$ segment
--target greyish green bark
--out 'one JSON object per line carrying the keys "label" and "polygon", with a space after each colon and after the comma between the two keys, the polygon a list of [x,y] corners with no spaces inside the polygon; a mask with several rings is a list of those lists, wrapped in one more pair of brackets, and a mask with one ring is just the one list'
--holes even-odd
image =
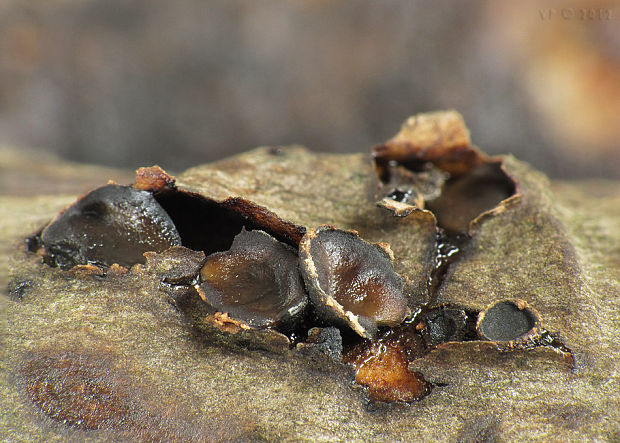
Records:
{"label": "greyish green bark", "polygon": [[[597,440],[617,441],[620,437],[619,329],[620,195],[617,182],[550,183],[544,176],[510,156],[505,158],[505,168],[521,185],[521,200],[477,224],[471,245],[459,262],[450,268],[436,300],[480,310],[497,299],[521,298],[541,313],[544,327],[557,334],[573,352],[575,364],[551,347],[502,352],[488,342],[447,343],[411,364],[437,385],[429,396],[410,405],[397,404],[369,411],[347,368],[323,367],[293,353],[278,354],[213,345],[186,322],[161,289],[158,274],[138,265],[125,275],[101,277],[71,274],[42,264],[40,257],[24,251],[23,240],[84,191],[57,196],[49,195],[55,185],[62,186],[62,174],[49,180],[47,190],[0,196],[0,249],[9,266],[1,272],[3,318],[0,437],[12,441],[189,440],[363,440],[396,441]],[[316,155],[300,147],[261,148],[215,164],[196,167],[177,177],[178,186],[218,200],[238,195],[268,208],[283,219],[309,228],[326,223],[345,229],[356,229],[365,240],[389,242],[394,253],[396,269],[408,277],[412,294],[420,301],[426,301],[426,285],[434,254],[434,223],[431,215],[397,218],[376,206],[374,170],[369,155]],[[76,405],[54,400],[55,390],[98,391],[99,403],[75,396],[79,408],[95,408],[92,417],[103,429],[87,431],[88,423],[74,423]],[[13,189],[28,185],[15,174]]]}

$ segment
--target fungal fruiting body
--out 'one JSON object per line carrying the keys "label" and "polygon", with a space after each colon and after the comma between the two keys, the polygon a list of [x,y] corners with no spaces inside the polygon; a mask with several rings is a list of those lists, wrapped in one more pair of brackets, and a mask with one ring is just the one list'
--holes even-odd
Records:
{"label": "fungal fruiting body", "polygon": [[541,333],[541,321],[540,314],[532,308],[523,300],[518,300],[514,301],[510,300],[502,300],[491,303],[486,309],[480,312],[476,326],[479,336],[483,339],[498,342],[504,342],[511,346],[518,347],[526,343],[530,340],[535,339],[537,335]]}
{"label": "fungal fruiting body", "polygon": [[393,270],[390,254],[382,246],[365,242],[355,232],[339,230],[327,225],[307,232],[300,244],[300,257],[302,272],[313,304],[318,312],[327,319],[339,325],[347,325],[362,337],[371,338],[375,336],[379,326],[394,326],[400,324],[409,312],[406,295],[403,293],[404,279]]}
{"label": "fungal fruiting body", "polygon": [[46,261],[50,264],[68,269],[76,265],[94,264],[100,266],[109,266],[115,263],[125,267],[144,262],[143,253],[149,251],[160,252],[170,247],[181,245],[181,238],[169,216],[157,202],[151,193],[124,186],[109,184],[94,190],[81,198],[63,212],[42,231],[41,238],[46,251]]}
{"label": "fungal fruiting body", "polygon": [[262,231],[247,231],[243,229],[235,238],[229,251],[215,253],[208,256],[200,272],[201,283],[196,287],[202,299],[219,312],[226,313],[232,318],[242,321],[252,327],[263,328],[291,324],[302,315],[307,303],[307,298],[299,272],[296,250],[276,240]]}

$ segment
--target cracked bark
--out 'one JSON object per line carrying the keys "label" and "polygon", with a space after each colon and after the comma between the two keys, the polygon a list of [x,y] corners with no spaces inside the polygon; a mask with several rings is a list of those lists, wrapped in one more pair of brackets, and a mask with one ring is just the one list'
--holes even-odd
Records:
{"label": "cracked bark", "polygon": [[[389,243],[395,257],[395,270],[408,279],[408,291],[418,303],[451,304],[479,311],[498,299],[524,299],[541,314],[544,328],[558,334],[572,352],[575,361],[550,346],[504,352],[490,342],[475,341],[444,343],[410,365],[436,387],[420,402],[382,406],[369,411],[360,388],[352,385],[349,369],[310,363],[307,357],[212,344],[169,303],[158,273],[144,266],[103,278],[87,274],[69,274],[42,264],[40,257],[25,251],[22,241],[88,188],[106,183],[90,170],[80,178],[79,166],[72,180],[85,186],[71,195],[53,195],[54,185],[66,192],[62,171],[47,178],[48,188],[17,192],[29,185],[17,172],[1,199],[0,247],[10,264],[0,274],[4,294],[0,297],[7,319],[2,336],[3,361],[0,403],[4,412],[0,432],[4,438],[46,440],[132,438],[145,439],[291,439],[474,440],[482,436],[490,440],[618,440],[620,433],[618,362],[620,351],[617,341],[620,254],[619,197],[617,182],[550,183],[543,175],[511,156],[502,157],[506,171],[519,182],[519,198],[475,224],[472,238],[456,262],[449,266],[433,300],[428,300],[428,282],[436,254],[435,223],[430,212],[398,218],[376,205],[376,174],[368,154],[344,155],[314,154],[301,147],[261,148],[220,162],[193,168],[176,178],[178,187],[222,201],[234,196],[248,200],[299,226],[334,225],[341,229],[355,229],[368,241]],[[69,373],[75,382],[66,390],[99,389],[89,381],[97,380],[113,393],[115,409],[104,404],[93,427],[71,409],[77,396],[50,401],[45,393],[64,386],[59,380]],[[13,169],[37,163],[32,159]]]}

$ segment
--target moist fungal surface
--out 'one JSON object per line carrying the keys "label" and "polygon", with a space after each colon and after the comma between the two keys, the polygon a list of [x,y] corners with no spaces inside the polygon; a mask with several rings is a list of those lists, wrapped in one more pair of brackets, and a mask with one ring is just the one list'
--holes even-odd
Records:
{"label": "moist fungal surface", "polygon": [[67,269],[78,264],[92,264],[106,266],[116,263],[123,266],[130,266],[144,261],[143,253],[149,251],[160,252],[172,246],[181,245],[181,240],[174,223],[149,192],[137,190],[130,187],[111,184],[96,189],[80,199],[62,213],[42,231],[42,240],[47,254],[46,259],[48,263]]}
{"label": "moist fungal surface", "polygon": [[298,269],[297,252],[261,231],[249,231],[243,230],[235,238],[230,250],[210,255],[201,270],[200,275],[202,282],[197,288],[202,298],[217,311],[229,313],[232,318],[241,320],[254,327],[274,326],[282,322],[289,322],[302,314],[306,304],[306,296]]}
{"label": "moist fungal surface", "polygon": [[354,233],[324,227],[316,230],[315,234],[308,237],[302,248],[305,256],[302,262],[313,302],[319,311],[328,309],[342,317],[342,309],[359,317],[372,329],[376,325],[397,325],[402,321],[408,312],[407,300],[403,292],[404,279],[394,272],[388,253],[378,246],[363,241]]}

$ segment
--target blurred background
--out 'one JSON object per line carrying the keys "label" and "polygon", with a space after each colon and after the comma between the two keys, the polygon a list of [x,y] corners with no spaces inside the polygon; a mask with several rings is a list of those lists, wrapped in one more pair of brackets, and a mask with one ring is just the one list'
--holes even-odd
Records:
{"label": "blurred background", "polygon": [[236,0],[216,1],[192,0],[0,0],[0,144],[27,150],[43,150],[74,161],[132,168],[156,163],[173,172],[262,145],[303,144],[316,151],[345,152],[363,151],[391,137],[410,114],[439,109],[456,109],[464,115],[474,143],[490,154],[511,152],[556,178],[620,177],[620,1],[507,2],[437,1]]}

